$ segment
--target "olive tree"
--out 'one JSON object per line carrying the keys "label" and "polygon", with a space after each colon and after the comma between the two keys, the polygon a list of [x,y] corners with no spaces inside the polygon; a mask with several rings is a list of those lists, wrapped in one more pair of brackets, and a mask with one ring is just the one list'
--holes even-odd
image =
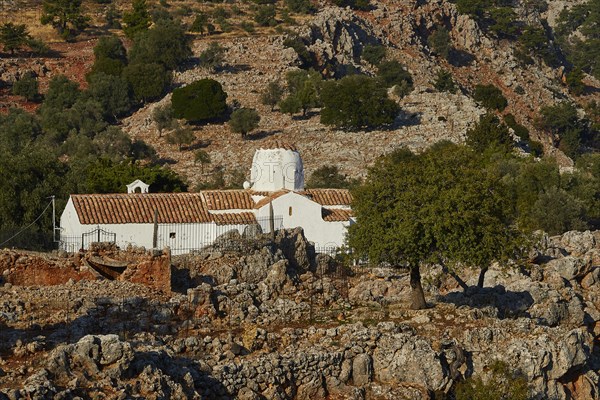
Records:
{"label": "olive tree", "polygon": [[491,168],[485,168],[478,154],[468,147],[443,142],[417,156],[407,150],[400,150],[382,158],[371,168],[365,183],[353,191],[353,207],[357,223],[349,227],[349,244],[359,256],[368,256],[372,263],[386,263],[393,266],[406,268],[410,270],[411,307],[415,309],[426,308],[426,303],[421,283],[420,268],[422,264],[439,263],[449,272],[457,265],[476,267],[481,269],[479,284],[483,286],[483,278],[486,270],[493,261],[504,261],[519,254],[519,242],[522,237],[514,224],[515,217],[510,206],[510,197],[499,176]]}

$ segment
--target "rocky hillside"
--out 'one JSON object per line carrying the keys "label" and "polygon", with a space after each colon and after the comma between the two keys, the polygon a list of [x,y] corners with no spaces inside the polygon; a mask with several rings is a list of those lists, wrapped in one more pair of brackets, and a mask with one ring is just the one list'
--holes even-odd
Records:
{"label": "rocky hillside", "polygon": [[[159,135],[151,113],[158,106],[170,103],[170,95],[154,103],[147,104],[119,124],[133,138],[143,139],[154,146],[165,163],[188,179],[191,185],[211,179],[214,171],[225,168],[227,176],[247,174],[254,150],[273,138],[295,143],[302,153],[308,173],[323,165],[336,164],[342,172],[354,177],[364,177],[366,168],[378,156],[400,146],[418,150],[444,139],[459,142],[464,140],[466,131],[487,111],[473,100],[473,89],[480,84],[494,84],[508,100],[508,107],[498,114],[513,114],[518,122],[530,130],[532,138],[541,142],[547,154],[555,155],[563,166],[572,165],[572,161],[555,148],[556,138],[534,127],[541,107],[565,100],[575,101],[581,108],[598,98],[599,82],[591,76],[584,75],[585,91],[580,96],[571,93],[565,83],[565,67],[550,67],[539,58],[533,57],[530,63],[523,63],[518,43],[491,33],[469,15],[459,13],[455,3],[448,1],[403,1],[373,0],[370,12],[337,7],[326,1],[315,3],[316,14],[295,16],[296,25],[282,23],[279,29],[261,28],[248,32],[238,29],[228,33],[217,32],[213,35],[194,35],[192,50],[196,57],[214,41],[225,48],[225,67],[215,72],[198,63],[188,65],[176,73],[175,85],[186,84],[206,76],[218,80],[228,94],[228,104],[257,108],[261,118],[259,128],[245,140],[232,132],[227,124],[210,124],[192,127],[197,141],[190,148],[203,148],[211,157],[210,169],[194,164],[194,152],[167,143],[164,135]],[[387,49],[387,58],[404,64],[413,77],[414,89],[409,95],[397,100],[403,111],[391,128],[385,130],[341,131],[320,123],[318,109],[304,118],[281,113],[260,103],[260,94],[269,82],[284,81],[286,72],[297,69],[301,63],[298,54],[284,43],[288,37],[299,37],[314,56],[326,76],[338,76],[351,69],[374,75],[376,69],[361,58],[362,49],[369,44],[383,44]],[[10,84],[26,69],[32,69],[40,78],[42,92],[49,78],[63,73],[85,85],[83,76],[93,62],[92,48],[98,37],[90,30],[75,43],[49,43],[59,57],[26,60],[7,57],[0,62],[0,79]],[[559,13],[574,2],[549,0],[546,7],[532,8],[531,2],[517,1],[514,10],[518,19],[529,26],[551,30],[556,25]],[[440,25],[448,30],[453,58],[438,56],[428,43],[428,38]],[[455,95],[434,90],[433,81],[441,70],[450,72],[459,89]],[[227,10],[234,22],[251,17],[252,7],[236,3],[219,6]],[[199,5],[176,2],[179,7],[209,14],[218,6],[209,3]],[[32,107],[13,96],[3,96],[4,104]],[[93,21],[101,24],[102,8],[95,7]],[[181,13],[184,23],[192,24],[194,13]],[[128,10],[128,5],[117,2],[119,10]],[[51,35],[46,27],[45,36]]]}
{"label": "rocky hillside", "polygon": [[[299,230],[279,233],[273,244],[266,238],[240,253],[214,248],[174,259],[171,297],[128,282],[80,280],[52,286],[5,285],[0,286],[1,350],[0,398],[102,398],[279,399],[404,399],[448,398],[465,383],[480,379],[491,384],[508,379],[516,386],[521,382],[530,399],[598,399],[600,316],[600,232],[570,232],[558,237],[545,238],[531,256],[532,263],[520,269],[504,270],[493,268],[488,272],[484,289],[471,286],[464,293],[451,278],[434,268],[427,271],[424,281],[430,308],[420,311],[407,310],[409,279],[404,271],[361,267],[346,269],[322,254],[317,257]],[[34,254],[4,253],[2,258],[20,266],[36,262]],[[474,271],[458,272],[472,286],[477,279]],[[510,366],[499,378],[494,375],[498,365]],[[4,277],[11,277],[11,263],[4,263]],[[53,256],[68,269],[71,259]],[[234,235],[222,240],[237,241]]]}
{"label": "rocky hillside", "polygon": [[[216,74],[200,67],[192,68],[178,74],[177,81],[186,84],[203,77],[210,77],[222,82],[230,100],[236,100],[243,106],[257,108],[262,118],[253,140],[245,140],[230,132],[228,125],[207,125],[196,130],[196,137],[206,143],[214,165],[223,165],[230,171],[237,169],[247,172],[254,150],[271,137],[296,143],[304,158],[309,173],[322,165],[337,164],[343,172],[355,177],[364,175],[364,165],[368,165],[379,155],[399,146],[405,146],[417,150],[443,139],[458,142],[463,141],[466,132],[486,110],[474,102],[471,94],[477,84],[494,84],[508,100],[508,108],[502,113],[515,115],[518,122],[530,128],[533,138],[542,142],[548,154],[555,154],[563,165],[571,165],[571,161],[553,147],[553,138],[535,129],[533,123],[542,106],[553,105],[558,99],[572,99],[583,105],[597,97],[594,90],[583,96],[574,97],[563,82],[563,70],[549,67],[540,60],[526,66],[520,64],[515,54],[516,43],[506,40],[499,40],[484,32],[472,18],[458,13],[455,5],[447,1],[423,2],[417,0],[402,2],[375,1],[373,11],[363,12],[334,7],[324,2],[320,4],[319,12],[291,29],[308,43],[307,47],[323,64],[354,67],[372,74],[372,68],[358,57],[365,44],[380,43],[387,45],[389,59],[397,59],[407,66],[415,81],[415,89],[407,96],[398,100],[404,112],[392,129],[348,132],[333,129],[320,123],[318,113],[306,119],[291,117],[260,103],[260,95],[268,82],[282,80],[286,72],[298,67],[299,61],[294,51],[283,45],[285,35],[267,35],[244,37],[222,37],[214,39],[227,49],[226,60],[232,68]],[[145,108],[123,122],[125,129],[134,137],[140,137],[159,148],[162,155],[179,161],[173,167],[195,182],[198,178],[199,167],[194,165],[192,152],[179,152],[159,138],[150,116],[153,107],[170,102],[169,97]],[[456,66],[433,54],[427,43],[427,33],[441,23],[449,27],[452,47],[467,61]],[[526,10],[518,8],[519,16],[539,25],[545,21],[554,22],[566,3],[549,1],[548,10],[540,14],[526,16]],[[449,70],[461,89],[456,95],[439,92],[432,87],[436,76],[440,70]],[[206,40],[196,40],[193,53],[200,54],[208,45]],[[598,82],[588,75],[586,82],[592,87],[599,87]]]}

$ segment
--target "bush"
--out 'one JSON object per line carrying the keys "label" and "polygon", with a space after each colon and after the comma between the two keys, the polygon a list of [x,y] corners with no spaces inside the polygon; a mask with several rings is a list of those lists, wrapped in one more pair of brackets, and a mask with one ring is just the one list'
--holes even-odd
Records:
{"label": "bush", "polygon": [[495,86],[491,84],[489,85],[476,85],[473,95],[474,100],[481,104],[481,105],[489,110],[497,110],[502,111],[506,108],[508,104],[507,100],[502,93],[502,91]]}
{"label": "bush", "polygon": [[207,18],[206,14],[201,13],[198,13],[195,18],[190,28],[190,31],[193,32],[204,33],[205,29],[207,26],[208,20],[208,16]]}
{"label": "bush", "polygon": [[304,42],[300,38],[296,37],[292,37],[290,38],[286,38],[283,43],[284,47],[289,47],[294,49],[298,55],[302,63],[302,68],[307,68],[314,64],[313,56],[312,55],[307,48]]}
{"label": "bush", "polygon": [[438,26],[428,37],[428,46],[432,49],[434,53],[448,60],[452,46],[451,45],[449,32],[446,28],[442,26]]}
{"label": "bush", "polygon": [[12,93],[15,95],[22,96],[28,101],[35,101],[39,99],[39,91],[38,82],[32,73],[25,73],[22,77],[13,84]]}
{"label": "bush", "polygon": [[472,377],[458,384],[455,391],[455,400],[528,400],[528,388],[527,381],[524,375],[518,371],[513,370],[506,362],[494,361],[489,368],[491,375],[489,380],[485,382],[479,377]]}
{"label": "bush", "polygon": [[271,111],[273,111],[274,107],[279,103],[282,98],[284,90],[282,86],[281,86],[279,82],[275,81],[276,82],[269,82],[265,90],[261,94],[261,102],[263,105],[267,105],[271,107]]}
{"label": "bush", "polygon": [[205,67],[211,70],[216,71],[222,64],[224,60],[224,55],[226,50],[224,47],[220,46],[218,42],[211,42],[208,48],[201,53],[199,57],[200,64]]}
{"label": "bush", "polygon": [[313,13],[315,10],[314,6],[311,4],[310,0],[285,0],[285,4],[288,9],[292,12],[302,14],[306,14]]}
{"label": "bush", "polygon": [[321,97],[323,107],[321,111],[321,122],[325,124],[354,129],[361,128],[370,128],[390,124],[394,121],[399,111],[398,105],[388,98],[386,89],[380,85],[376,79],[360,75],[349,75],[337,81],[324,82]]}
{"label": "bush", "polygon": [[362,52],[362,58],[369,63],[376,66],[378,65],[385,59],[387,51],[385,46],[381,45],[365,45]]}
{"label": "bush", "polygon": [[413,80],[411,75],[402,64],[395,60],[393,61],[384,62],[379,65],[377,79],[385,88],[389,88],[393,86],[399,87],[402,90],[397,94],[401,97],[411,92],[413,88]]}
{"label": "bush", "polygon": [[340,173],[338,167],[334,165],[325,165],[315,170],[311,175],[307,182],[306,186],[310,188],[350,188],[354,186],[358,183],[358,180],[348,178],[345,174]]}
{"label": "bush", "polygon": [[509,152],[512,148],[513,142],[509,133],[508,127],[504,124],[493,114],[487,114],[482,116],[474,128],[467,130],[467,144],[475,150],[480,153],[492,148],[496,151]]}
{"label": "bush", "polygon": [[528,129],[524,126],[516,122],[514,115],[510,114],[506,114],[504,117],[504,121],[509,128],[513,129],[514,133],[524,142],[529,142],[530,137]]}
{"label": "bush", "polygon": [[160,20],[153,28],[138,34],[130,51],[130,63],[157,63],[162,65],[168,70],[174,70],[182,63],[188,59],[192,54],[189,44],[189,39],[185,33],[185,29],[180,23],[163,20]]}
{"label": "bush", "polygon": [[254,19],[257,24],[261,26],[274,26],[278,23],[275,19],[276,13],[275,6],[271,5],[264,5],[258,7]]}
{"label": "bush", "polygon": [[359,10],[367,11],[370,10],[371,6],[369,0],[333,0],[333,3],[338,6],[343,7],[351,7],[352,9]]}
{"label": "bush", "polygon": [[204,122],[217,119],[221,119],[225,117],[227,113],[227,106],[226,101],[227,95],[224,91],[220,83],[211,79],[201,79],[181,88],[175,89],[172,96],[172,105],[175,118],[184,118],[189,121],[198,122]]}
{"label": "bush", "polygon": [[436,79],[434,83],[434,88],[440,92],[444,92],[455,93],[457,89],[452,77],[452,75],[449,71],[441,70],[437,74]]}
{"label": "bush", "polygon": [[177,126],[175,130],[166,136],[167,143],[177,145],[180,152],[182,150],[184,145],[189,145],[194,141],[195,137],[194,133],[189,127],[185,126]]}
{"label": "bush", "polygon": [[246,135],[246,134],[253,130],[257,128],[260,121],[260,117],[256,110],[251,108],[241,108],[232,112],[229,124],[232,131],[237,133],[241,133],[243,139]]}
{"label": "bush", "polygon": [[555,105],[542,107],[539,118],[536,121],[536,126],[540,129],[549,133],[559,140],[559,148],[568,156],[575,159],[583,152],[585,145],[590,145],[593,149],[596,144],[594,140],[597,133],[590,129],[589,121],[579,118],[577,110],[573,104],[566,102],[562,102]]}
{"label": "bush", "polygon": [[164,68],[161,64],[153,63],[138,63],[128,65],[123,71],[123,76],[132,88],[133,94],[135,99],[142,102],[151,101],[157,99],[163,95],[170,84],[172,79],[171,73]]}

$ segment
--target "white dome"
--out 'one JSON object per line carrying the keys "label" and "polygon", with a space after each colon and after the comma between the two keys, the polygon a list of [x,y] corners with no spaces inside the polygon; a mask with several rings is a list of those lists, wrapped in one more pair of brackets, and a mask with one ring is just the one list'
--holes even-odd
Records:
{"label": "white dome", "polygon": [[302,160],[297,150],[291,146],[287,145],[276,145],[275,148],[259,149],[255,152],[251,170],[251,175],[252,189],[256,191],[275,191],[283,189],[298,191],[304,190],[304,173]]}

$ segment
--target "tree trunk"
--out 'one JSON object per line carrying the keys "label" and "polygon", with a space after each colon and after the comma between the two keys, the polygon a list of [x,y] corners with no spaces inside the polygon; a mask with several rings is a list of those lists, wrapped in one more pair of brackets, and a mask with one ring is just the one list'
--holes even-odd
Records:
{"label": "tree trunk", "polygon": [[416,310],[428,308],[427,307],[421,282],[421,277],[420,272],[419,265],[414,265],[410,267],[410,284],[412,292],[411,293],[411,308]]}
{"label": "tree trunk", "polygon": [[488,268],[487,266],[480,270],[480,272],[478,280],[478,287],[481,288],[484,286],[485,273],[487,272]]}
{"label": "tree trunk", "polygon": [[463,290],[465,292],[467,291],[468,287],[468,286],[460,276],[458,276],[455,272],[451,270],[441,261],[440,260],[440,264],[442,267],[442,271],[447,274],[448,274],[454,278],[455,280]]}

